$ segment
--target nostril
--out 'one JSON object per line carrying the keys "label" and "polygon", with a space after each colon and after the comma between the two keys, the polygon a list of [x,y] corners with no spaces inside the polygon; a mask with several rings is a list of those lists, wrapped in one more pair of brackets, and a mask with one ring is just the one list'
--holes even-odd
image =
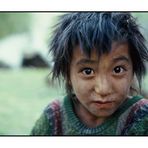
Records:
{"label": "nostril", "polygon": [[110,81],[109,80],[108,76],[104,74],[103,76],[103,74],[98,76],[97,76],[95,80],[96,80],[95,83],[95,87],[94,85],[95,89],[94,87],[96,93],[102,96],[106,96],[110,94],[111,94],[112,90],[112,86]]}
{"label": "nostril", "polygon": [[108,86],[97,86],[99,85],[95,86],[95,92],[101,96],[104,97],[110,95],[112,92],[110,87]]}
{"label": "nostril", "polygon": [[106,95],[111,94],[107,91],[95,89],[95,92],[101,96],[108,96]]}

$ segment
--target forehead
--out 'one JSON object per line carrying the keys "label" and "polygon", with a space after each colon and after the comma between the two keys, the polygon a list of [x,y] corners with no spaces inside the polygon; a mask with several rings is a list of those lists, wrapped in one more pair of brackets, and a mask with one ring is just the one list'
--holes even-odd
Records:
{"label": "forehead", "polygon": [[[112,44],[111,51],[109,53],[105,53],[100,56],[101,55],[98,55],[95,49],[92,49],[91,55],[90,58],[91,59],[96,61],[97,59],[98,61],[104,57],[105,55],[105,59],[111,59],[115,58],[119,56],[125,56],[130,58],[129,54],[129,50],[128,43],[119,43],[115,42]],[[81,50],[79,46],[78,46],[74,49],[73,54],[73,56],[72,61],[77,61],[83,58],[87,58],[88,60],[88,58],[84,53],[82,49]]]}

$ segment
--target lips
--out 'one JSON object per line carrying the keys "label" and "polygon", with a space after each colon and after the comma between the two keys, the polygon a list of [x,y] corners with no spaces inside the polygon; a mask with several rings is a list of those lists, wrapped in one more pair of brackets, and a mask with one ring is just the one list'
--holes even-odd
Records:
{"label": "lips", "polygon": [[113,103],[115,101],[94,101],[94,103],[103,104]]}
{"label": "lips", "polygon": [[112,108],[115,101],[94,101],[93,104],[99,109],[111,109]]}

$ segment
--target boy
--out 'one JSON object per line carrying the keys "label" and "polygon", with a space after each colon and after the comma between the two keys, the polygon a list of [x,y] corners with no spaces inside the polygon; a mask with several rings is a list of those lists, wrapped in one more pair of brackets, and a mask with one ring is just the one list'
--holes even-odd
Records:
{"label": "boy", "polygon": [[67,95],[63,100],[56,100],[49,104],[32,130],[31,135],[148,135],[148,101],[141,96],[137,95],[132,97],[131,94],[134,89],[132,86],[134,80],[134,76],[136,76],[139,83],[139,87],[141,90],[141,81],[146,71],[144,62],[148,60],[148,52],[144,42],[144,38],[139,30],[134,18],[129,13],[111,13],[95,12],[85,13],[79,12],[81,13],[70,13],[62,16],[56,28],[51,45],[50,51],[52,52],[54,64],[53,69],[53,79],[64,77]]}

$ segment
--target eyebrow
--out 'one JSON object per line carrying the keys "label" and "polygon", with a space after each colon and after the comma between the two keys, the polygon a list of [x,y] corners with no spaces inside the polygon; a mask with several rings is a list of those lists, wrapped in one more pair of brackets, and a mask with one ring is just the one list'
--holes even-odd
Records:
{"label": "eyebrow", "polygon": [[[97,61],[88,59],[83,59],[79,60],[76,64],[77,65],[89,64],[93,64],[97,63]],[[125,61],[129,63],[129,58],[125,56],[121,56],[113,58],[113,62],[115,63],[119,61]]]}
{"label": "eyebrow", "polygon": [[93,64],[98,62],[93,60],[87,59],[83,59],[79,60],[76,64],[77,65],[89,64]]}
{"label": "eyebrow", "polygon": [[128,62],[129,63],[130,62],[128,57],[124,56],[121,56],[113,58],[113,62],[124,61]]}

